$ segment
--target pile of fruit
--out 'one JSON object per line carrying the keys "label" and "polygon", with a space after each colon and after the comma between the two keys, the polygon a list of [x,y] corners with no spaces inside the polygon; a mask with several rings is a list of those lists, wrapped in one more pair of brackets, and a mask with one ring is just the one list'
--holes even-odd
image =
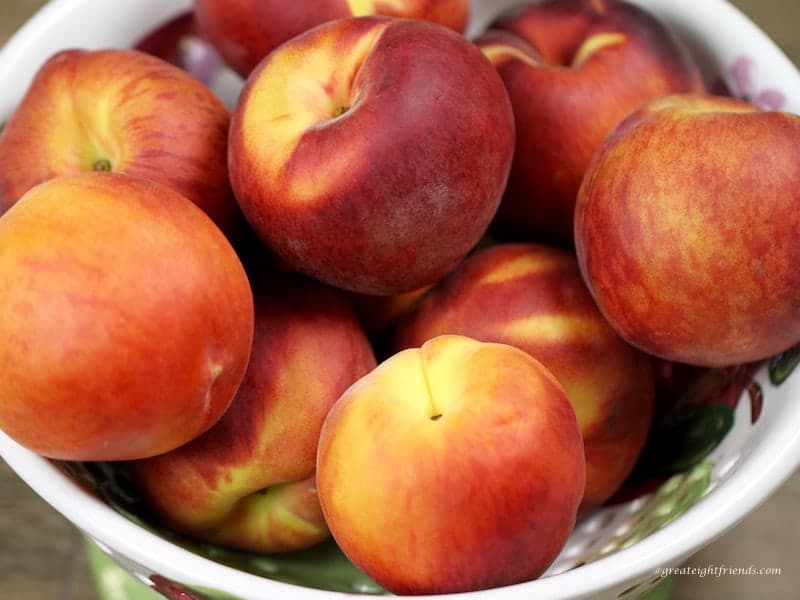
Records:
{"label": "pile of fruit", "polygon": [[219,545],[265,553],[293,552],[332,537],[351,561],[388,590],[402,595],[477,590],[535,579],[554,561],[578,520],[618,492],[639,459],[652,426],[657,375],[654,363],[724,367],[759,361],[800,342],[800,160],[800,118],[705,93],[699,70],[673,33],[646,11],[620,0],[543,0],[504,14],[474,43],[461,35],[470,17],[468,0],[416,0],[280,3],[264,0],[196,0],[192,25],[247,82],[232,114],[202,82],[167,61],[175,47],[156,43],[160,57],[134,50],[62,51],[42,67],[0,138],[0,430],[44,457],[73,461],[123,461],[154,514],[173,531]]}

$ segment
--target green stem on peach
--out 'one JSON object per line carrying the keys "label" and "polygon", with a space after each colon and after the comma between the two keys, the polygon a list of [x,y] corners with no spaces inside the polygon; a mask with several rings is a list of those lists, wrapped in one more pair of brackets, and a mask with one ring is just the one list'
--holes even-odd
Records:
{"label": "green stem on peach", "polygon": [[100,159],[95,161],[92,166],[92,170],[96,172],[111,172],[112,168],[111,162],[107,159]]}
{"label": "green stem on peach", "polygon": [[435,402],[426,367],[426,360],[424,352],[420,352],[420,359],[422,376],[430,405],[430,415],[429,417],[431,421],[437,421],[442,417],[442,413],[437,408]]}

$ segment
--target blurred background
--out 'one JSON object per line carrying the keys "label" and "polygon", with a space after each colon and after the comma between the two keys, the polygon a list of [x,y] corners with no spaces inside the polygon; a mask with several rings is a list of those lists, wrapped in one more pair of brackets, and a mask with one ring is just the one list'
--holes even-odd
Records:
{"label": "blurred background", "polygon": [[[11,600],[94,600],[98,598],[93,585],[80,534],[35,494],[0,460],[0,598]],[[795,600],[800,597],[800,473],[796,473],[779,492],[730,532],[692,558],[688,564],[693,566],[776,567],[782,569],[780,576],[725,576],[717,577],[678,576],[674,600],[719,600],[761,598],[775,600]],[[733,0],[732,4],[737,6],[770,35],[796,65],[800,65],[800,0]],[[39,8],[47,2],[43,0],[0,0],[0,47]]]}

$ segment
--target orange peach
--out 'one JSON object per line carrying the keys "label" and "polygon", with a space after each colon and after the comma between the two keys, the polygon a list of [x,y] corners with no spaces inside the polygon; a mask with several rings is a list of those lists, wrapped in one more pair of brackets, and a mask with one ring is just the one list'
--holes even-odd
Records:
{"label": "orange peach", "polygon": [[745,102],[716,96],[684,95],[655,100],[622,123],[595,156],[579,195],[576,208],[575,239],[581,270],[600,309],[622,337],[651,354],[673,361],[711,367],[753,362],[781,352],[800,341],[800,275],[796,266],[800,258],[799,217],[800,193],[800,116],[785,113],[764,112]]}
{"label": "orange peach", "polygon": [[234,190],[246,217],[265,243],[292,267],[323,282],[355,292],[377,295],[403,293],[431,284],[445,274],[479,241],[499,205],[513,154],[514,128],[512,110],[501,80],[486,58],[461,36],[438,25],[419,21],[366,18],[339,20],[317,28],[286,43],[270,55],[251,76],[241,96],[232,121],[229,158],[230,174]]}
{"label": "orange peach", "polygon": [[649,358],[623,341],[600,314],[582,280],[575,256],[560,249],[535,244],[509,244],[490,247],[470,257],[430,292],[417,308],[397,326],[394,350],[419,346],[427,340],[443,334],[462,334],[487,342],[505,343],[524,350],[543,363],[563,385],[577,415],[586,453],[586,486],[581,508],[584,513],[602,504],[617,490],[631,471],[644,446],[650,427],[654,401],[654,378]]}
{"label": "orange peach", "polygon": [[170,186],[201,208],[229,235],[235,235],[243,221],[229,185],[226,164],[227,133],[230,119],[229,111],[204,85],[176,67],[158,58],[134,50],[67,50],[54,55],[39,71],[24,98],[0,135],[0,215],[33,186],[57,176],[96,171],[108,171],[148,178]]}
{"label": "orange peach", "polygon": [[55,179],[34,187],[0,219],[0,428],[19,443],[45,456],[71,460],[119,460],[141,458],[167,452],[199,435],[213,425],[227,409],[245,373],[253,332],[253,307],[251,289],[241,263],[222,233],[197,207],[171,189],[151,181],[118,174],[92,173]]}
{"label": "orange peach", "polygon": [[477,590],[524,581],[539,576],[557,556],[574,526],[584,484],[583,446],[576,418],[562,387],[547,369],[523,351],[502,344],[486,344],[461,336],[440,336],[419,347],[398,353],[349,388],[332,408],[323,425],[317,458],[317,485],[323,512],[334,537],[348,558],[389,591],[400,594],[431,594]]}
{"label": "orange peach", "polygon": [[428,20],[461,32],[465,29],[470,13],[469,0],[315,0],[311,2],[297,2],[290,0],[194,0],[195,14],[202,35],[211,41],[232,68],[246,77],[267,54],[284,42],[314,27],[336,19],[374,15]]}
{"label": "orange peach", "polygon": [[296,277],[272,275],[255,283],[255,335],[252,356],[244,381],[230,409],[217,424],[204,435],[169,453],[133,464],[133,472],[142,494],[158,516],[169,526],[194,537],[219,544],[259,552],[283,552],[304,548],[320,542],[329,535],[318,501],[314,474],[317,443],[323,420],[332,404],[353,382],[376,366],[371,348],[345,298],[334,290]]}
{"label": "orange peach", "polygon": [[645,102],[670,93],[703,91],[700,72],[675,35],[644,9],[620,0],[546,0],[527,5],[500,18],[477,43],[499,71],[507,87],[514,109],[517,128],[517,148],[506,194],[493,225],[493,233],[504,238],[571,244],[575,198],[585,171],[593,154],[605,138],[622,119]]}

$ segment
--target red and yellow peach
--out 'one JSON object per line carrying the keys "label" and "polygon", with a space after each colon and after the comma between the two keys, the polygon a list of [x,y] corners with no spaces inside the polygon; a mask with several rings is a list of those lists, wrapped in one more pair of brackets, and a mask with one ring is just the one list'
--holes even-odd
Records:
{"label": "red and yellow peach", "polygon": [[133,474],[146,501],[165,524],[192,537],[227,546],[259,552],[284,552],[304,548],[320,542],[329,535],[317,498],[314,473],[317,444],[322,423],[330,407],[351,384],[375,366],[373,353],[345,297],[335,290],[288,275],[260,278],[255,285],[255,335],[252,357],[244,380],[232,405],[219,422],[203,436],[169,453],[133,464]]}
{"label": "red and yellow peach", "polygon": [[241,96],[232,121],[229,162],[232,185],[246,217],[265,243],[292,267],[323,282],[360,293],[388,295],[410,291],[431,284],[452,268],[480,240],[496,210],[506,183],[514,146],[513,114],[502,81],[486,58],[464,38],[442,27],[419,21],[364,18],[339,20],[317,28],[290,41],[271,54],[251,76]]}
{"label": "red and yellow peach", "polygon": [[47,457],[89,461],[135,459],[170,451],[209,429],[227,409],[246,371],[253,333],[253,307],[251,289],[241,263],[222,233],[197,207],[171,189],[151,181],[110,173],[90,173],[51,180],[33,188],[0,219],[0,428],[19,443]]}
{"label": "red and yellow peach", "polygon": [[230,116],[228,109],[201,83],[171,64],[138,51],[113,49],[92,51],[66,50],[55,55],[40,69],[26,94],[0,135],[0,214],[16,202],[32,187],[54,177],[96,171],[109,171],[147,178],[168,185],[200,207],[230,237],[238,233],[242,218],[229,185],[226,163],[227,139]]}
{"label": "red and yellow peach", "polygon": [[800,117],[787,113],[763,112],[745,102],[716,96],[682,95],[655,100],[622,123],[604,144],[589,169],[576,205],[575,237],[580,267],[599,308],[623,338],[651,354],[673,361],[703,366],[723,366],[756,361],[781,352],[800,341],[800,277],[796,265],[800,258],[799,217],[800,185]]}
{"label": "red and yellow peach", "polygon": [[584,485],[584,455],[576,418],[562,387],[547,369],[521,350],[501,344],[486,344],[461,336],[440,336],[419,347],[398,353],[350,387],[331,409],[321,432],[317,464],[317,485],[323,512],[333,535],[347,557],[385,588],[399,594],[450,593],[510,584],[538,577],[558,555],[574,525]]}

